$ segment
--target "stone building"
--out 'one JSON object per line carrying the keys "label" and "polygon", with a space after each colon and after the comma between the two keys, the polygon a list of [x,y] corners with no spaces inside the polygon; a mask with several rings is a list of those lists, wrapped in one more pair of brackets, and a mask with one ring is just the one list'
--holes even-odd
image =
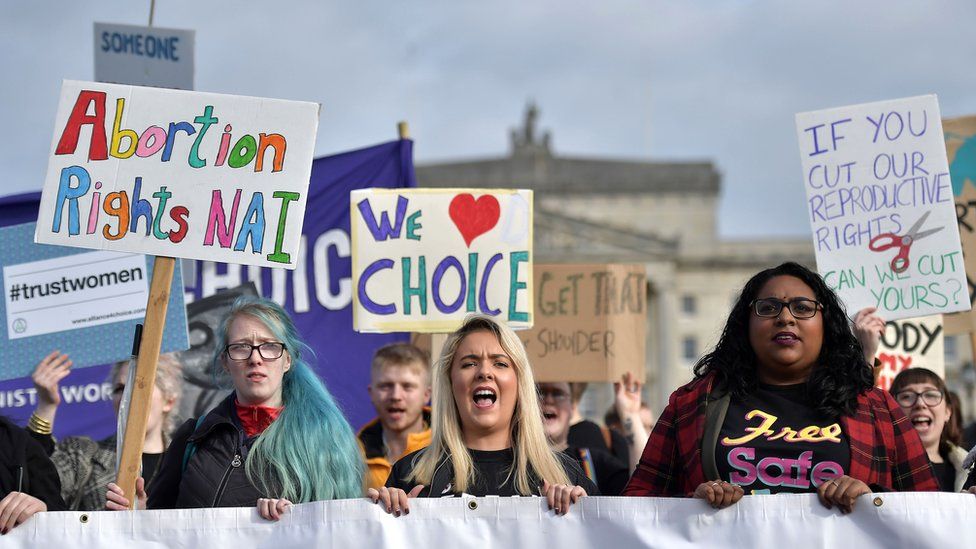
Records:
{"label": "stone building", "polygon": [[[534,190],[534,260],[540,263],[589,263],[614,262],[646,264],[648,279],[648,320],[645,399],[657,414],[662,410],[671,391],[692,378],[691,368],[700,355],[716,342],[738,289],[758,270],[791,260],[815,267],[813,247],[810,239],[720,240],[716,224],[722,176],[711,162],[622,160],[559,156],[553,152],[551,135],[537,130],[538,109],[530,104],[522,126],[512,131],[509,156],[416,166],[417,183],[423,187],[525,188]],[[610,385],[597,385],[588,390],[581,407],[584,416],[600,419],[613,400]]]}

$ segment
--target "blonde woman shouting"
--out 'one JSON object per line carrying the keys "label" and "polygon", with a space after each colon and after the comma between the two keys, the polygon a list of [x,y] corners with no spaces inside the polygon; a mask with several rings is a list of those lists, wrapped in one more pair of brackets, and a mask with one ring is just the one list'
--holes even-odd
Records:
{"label": "blonde woman shouting", "polygon": [[430,446],[405,456],[394,465],[385,488],[370,491],[370,497],[386,506],[388,513],[409,512],[407,497],[440,497],[467,494],[478,496],[544,496],[556,514],[565,515],[572,504],[587,495],[598,495],[596,488],[573,459],[551,450],[544,430],[535,383],[523,344],[511,329],[486,316],[474,315],[467,318],[462,326],[449,337],[433,373],[433,394],[432,437]]}

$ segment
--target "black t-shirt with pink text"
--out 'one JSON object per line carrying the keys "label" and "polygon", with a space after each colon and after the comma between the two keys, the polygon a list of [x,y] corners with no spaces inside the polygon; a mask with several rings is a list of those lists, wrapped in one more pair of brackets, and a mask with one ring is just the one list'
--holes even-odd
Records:
{"label": "black t-shirt with pink text", "polygon": [[741,486],[747,494],[803,493],[815,492],[822,483],[845,474],[851,465],[849,443],[838,420],[825,418],[811,406],[805,384],[782,386],[761,384],[758,389],[743,399],[732,398],[716,446],[716,463],[722,479]]}

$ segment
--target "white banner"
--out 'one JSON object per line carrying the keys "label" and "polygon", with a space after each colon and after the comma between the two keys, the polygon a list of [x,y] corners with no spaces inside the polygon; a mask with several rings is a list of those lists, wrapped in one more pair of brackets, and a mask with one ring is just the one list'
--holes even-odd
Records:
{"label": "white banner", "polygon": [[135,548],[140,547],[207,547],[260,548],[352,547],[359,549],[390,547],[513,547],[606,548],[699,546],[708,547],[767,547],[796,549],[830,547],[884,548],[897,547],[976,547],[976,497],[969,494],[921,493],[892,493],[862,495],[850,516],[824,508],[813,494],[762,496],[746,496],[734,507],[718,511],[693,498],[585,498],[565,516],[555,516],[540,498],[448,498],[411,501],[411,514],[397,518],[383,513],[379,507],[364,500],[347,500],[296,505],[277,524],[260,519],[253,508],[82,513],[78,512],[41,513],[2,537],[4,548],[71,547]]}

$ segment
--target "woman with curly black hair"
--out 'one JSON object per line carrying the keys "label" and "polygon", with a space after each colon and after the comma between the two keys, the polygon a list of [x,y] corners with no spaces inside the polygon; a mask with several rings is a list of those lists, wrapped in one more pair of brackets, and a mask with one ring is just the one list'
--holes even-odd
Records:
{"label": "woman with curly black hair", "polygon": [[732,310],[717,346],[695,365],[695,380],[674,392],[655,427],[624,496],[689,496],[701,498],[718,509],[736,503],[745,494],[764,494],[816,492],[827,509],[836,505],[842,512],[851,512],[856,497],[874,491],[939,489],[922,444],[901,409],[887,393],[873,387],[872,372],[838,298],[819,275],[793,262],[760,272],[747,282]]}

